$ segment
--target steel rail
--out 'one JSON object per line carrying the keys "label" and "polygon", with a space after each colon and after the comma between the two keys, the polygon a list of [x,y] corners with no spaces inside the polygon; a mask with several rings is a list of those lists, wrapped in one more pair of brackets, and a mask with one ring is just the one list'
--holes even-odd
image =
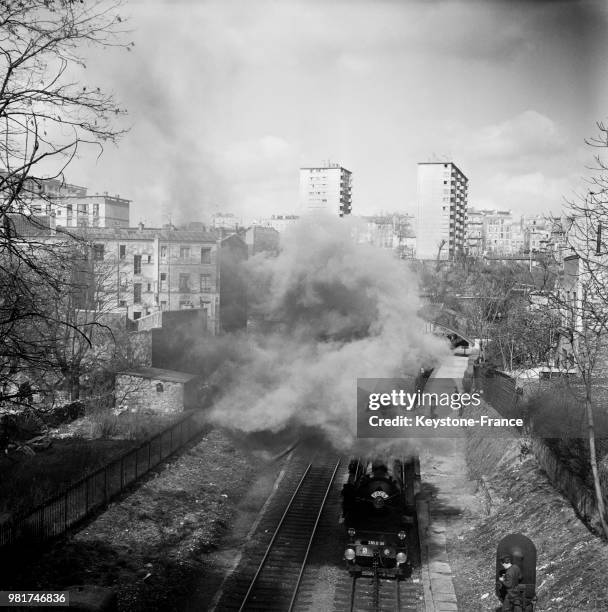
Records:
{"label": "steel rail", "polygon": [[291,600],[289,605],[288,612],[292,612],[298,593],[310,551],[326,501],[334,482],[335,477],[342,460],[338,459],[331,476],[325,493],[320,505],[320,506],[312,531],[306,550]]}
{"label": "steel rail", "polygon": [[295,499],[308,475],[309,472],[312,466],[312,463],[310,463],[303,474],[290,499],[275,531],[268,545],[265,553],[251,582],[238,612],[243,612],[257,580],[264,566],[279,532],[288,514]]}

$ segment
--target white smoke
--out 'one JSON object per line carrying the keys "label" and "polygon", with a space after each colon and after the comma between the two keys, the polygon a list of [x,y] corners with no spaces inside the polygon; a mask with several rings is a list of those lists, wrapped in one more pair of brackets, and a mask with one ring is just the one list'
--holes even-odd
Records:
{"label": "white smoke", "polygon": [[310,428],[322,432],[336,448],[350,448],[356,436],[356,396],[357,378],[391,378],[418,373],[421,365],[439,359],[448,352],[445,343],[425,333],[423,321],[417,316],[419,305],[416,279],[403,261],[396,260],[390,251],[355,243],[352,237],[352,225],[348,220],[328,217],[312,217],[300,221],[283,237],[281,254],[272,258],[256,256],[247,263],[253,309],[264,314],[275,325],[271,333],[250,335],[242,342],[238,357],[221,370],[220,380],[226,390],[212,409],[211,418],[219,424],[246,432],[261,431],[279,432],[296,428]]}

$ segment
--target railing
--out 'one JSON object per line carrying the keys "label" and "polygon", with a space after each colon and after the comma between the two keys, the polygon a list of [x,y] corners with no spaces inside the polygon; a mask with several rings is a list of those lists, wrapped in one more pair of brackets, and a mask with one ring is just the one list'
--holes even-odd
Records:
{"label": "railing", "polygon": [[195,418],[201,413],[197,411],[184,416],[181,420],[150,438],[137,447],[128,451],[116,459],[70,486],[66,490],[47,500],[28,513],[18,517],[14,517],[0,525],[0,548],[23,541],[36,542],[60,535],[106,505],[133,483],[190,441],[203,430],[204,425]]}

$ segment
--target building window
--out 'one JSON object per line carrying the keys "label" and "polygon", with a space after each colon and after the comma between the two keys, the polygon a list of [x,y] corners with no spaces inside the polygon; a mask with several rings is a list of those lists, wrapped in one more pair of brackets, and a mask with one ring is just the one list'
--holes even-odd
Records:
{"label": "building window", "polygon": [[200,277],[200,291],[203,292],[208,292],[212,291],[211,274],[201,274]]}
{"label": "building window", "polygon": [[179,274],[179,291],[182,292],[190,292],[190,275],[188,274]]}
{"label": "building window", "polygon": [[152,257],[151,255],[147,255],[147,263],[150,264],[152,263]]}
{"label": "building window", "polygon": [[134,312],[133,315],[133,319],[136,320],[140,319],[142,314],[141,312]]}
{"label": "building window", "polygon": [[93,205],[93,212],[94,216],[99,216],[99,205],[100,204],[96,203],[94,204]]}
{"label": "building window", "polygon": [[180,259],[189,259],[190,257],[190,247],[180,247]]}
{"label": "building window", "polygon": [[127,305],[126,300],[119,300],[119,307],[126,307]]}
{"label": "building window", "polygon": [[160,307],[162,311],[167,310],[167,302],[165,301],[161,301],[160,303]]}
{"label": "building window", "polygon": [[160,249],[160,259],[166,261],[167,257],[167,246],[161,246]]}
{"label": "building window", "polygon": [[140,255],[134,255],[134,274],[141,274],[141,264],[142,256]]}
{"label": "building window", "polygon": [[207,248],[203,247],[202,249],[201,247],[201,264],[210,264],[211,262],[211,248]]}
{"label": "building window", "polygon": [[104,258],[104,245],[102,244],[94,244],[93,247],[93,260],[96,261],[102,261]]}
{"label": "building window", "polygon": [[126,245],[119,245],[119,256],[120,260],[124,260],[126,257]]}
{"label": "building window", "polygon": [[137,304],[141,303],[142,291],[142,284],[140,283],[134,283],[133,287],[134,295],[134,303]]}
{"label": "building window", "polygon": [[160,273],[160,290],[162,291],[166,290],[167,278],[167,273]]}
{"label": "building window", "polygon": [[152,287],[151,283],[148,282],[147,285],[147,292],[151,292],[152,291]]}

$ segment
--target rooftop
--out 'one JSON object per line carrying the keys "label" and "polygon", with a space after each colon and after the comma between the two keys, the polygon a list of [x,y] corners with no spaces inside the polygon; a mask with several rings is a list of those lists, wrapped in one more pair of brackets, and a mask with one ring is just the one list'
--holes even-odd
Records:
{"label": "rooftop", "polygon": [[158,238],[162,241],[173,242],[209,242],[216,243],[220,236],[215,232],[199,230],[182,230],[174,228],[152,228],[140,227],[130,228],[110,227],[106,228],[84,227],[79,228],[70,228],[68,233],[76,237],[88,240],[101,239],[137,240]]}
{"label": "rooftop", "polygon": [[167,382],[186,383],[198,377],[193,374],[188,374],[183,372],[159,368],[148,367],[150,368],[141,367],[119,372],[118,375],[123,375],[134,376],[152,380],[152,379],[165,381]]}

